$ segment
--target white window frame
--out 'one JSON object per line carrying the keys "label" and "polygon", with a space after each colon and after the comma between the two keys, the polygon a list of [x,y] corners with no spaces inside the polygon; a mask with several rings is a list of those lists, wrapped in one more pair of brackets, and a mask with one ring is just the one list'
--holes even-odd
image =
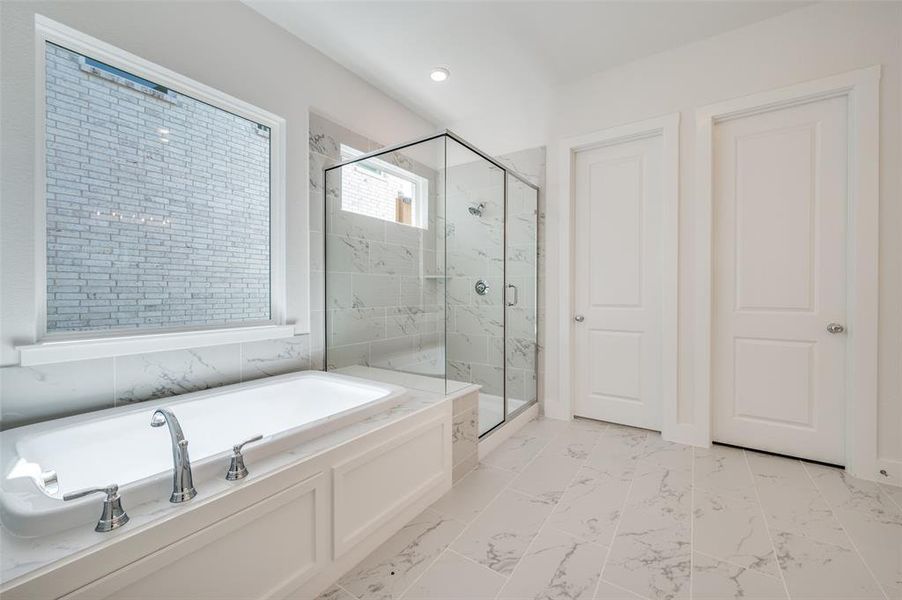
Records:
{"label": "white window frame", "polygon": [[[428,208],[429,202],[428,197],[429,191],[427,178],[378,158],[371,158],[360,162],[374,164],[384,171],[414,184],[415,188],[414,222],[410,225],[392,220],[385,221],[404,226],[428,229]],[[364,152],[345,144],[340,144],[340,154],[342,162],[354,159],[365,154]],[[347,211],[356,214],[360,214],[353,211]]]}
{"label": "white window frame", "polygon": [[[21,364],[25,366],[175,349],[182,349],[293,336],[295,327],[286,323],[285,240],[285,135],[286,123],[283,118],[40,15],[35,15],[35,49],[36,53],[35,100],[36,137],[35,150],[35,263],[36,343],[18,346]],[[270,319],[227,326],[193,326],[173,328],[47,333],[46,176],[46,46],[49,42],[105,63],[270,128]]]}

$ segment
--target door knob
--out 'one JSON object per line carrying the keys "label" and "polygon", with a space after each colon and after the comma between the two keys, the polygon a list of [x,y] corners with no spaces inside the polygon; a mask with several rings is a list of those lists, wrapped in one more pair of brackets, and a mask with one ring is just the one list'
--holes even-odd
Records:
{"label": "door knob", "polygon": [[575,321],[579,323],[583,322],[584,320],[584,316],[582,315],[576,315],[574,318]]}
{"label": "door knob", "polygon": [[843,325],[835,322],[830,322],[826,328],[827,332],[832,334],[836,334],[843,333],[845,329]]}

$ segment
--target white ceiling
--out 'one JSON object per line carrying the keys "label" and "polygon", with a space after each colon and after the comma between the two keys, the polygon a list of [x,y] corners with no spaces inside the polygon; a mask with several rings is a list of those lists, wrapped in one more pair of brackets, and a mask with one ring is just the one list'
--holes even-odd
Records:
{"label": "white ceiling", "polygon": [[[488,107],[521,104],[549,94],[554,87],[624,63],[781,14],[809,3],[777,1],[665,2],[576,2],[554,1],[534,2],[330,1],[243,0],[246,4],[439,126],[443,126],[476,116]],[[434,66],[446,66],[452,75],[444,84],[432,83],[427,75]]]}

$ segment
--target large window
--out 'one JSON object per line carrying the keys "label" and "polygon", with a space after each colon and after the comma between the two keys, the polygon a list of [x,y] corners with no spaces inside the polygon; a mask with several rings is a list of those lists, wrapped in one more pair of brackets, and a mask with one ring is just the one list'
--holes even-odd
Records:
{"label": "large window", "polygon": [[47,41],[45,48],[45,114],[46,332],[51,333],[182,330],[274,322],[274,248],[271,223],[273,219],[273,126],[192,96],[189,89],[177,91],[145,75]]}
{"label": "large window", "polygon": [[[428,180],[412,171],[390,163],[382,159],[370,158],[350,165],[342,169],[342,185],[341,206],[342,210],[388,221],[425,228],[427,227],[428,187]],[[361,151],[345,145],[341,145],[341,155],[343,161],[354,159],[362,155]]]}

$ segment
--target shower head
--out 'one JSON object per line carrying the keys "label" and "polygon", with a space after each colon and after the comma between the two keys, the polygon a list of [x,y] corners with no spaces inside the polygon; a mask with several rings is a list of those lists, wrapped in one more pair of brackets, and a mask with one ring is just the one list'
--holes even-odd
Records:
{"label": "shower head", "polygon": [[473,216],[481,217],[485,208],[485,203],[479,203],[478,205],[471,206],[467,209]]}

